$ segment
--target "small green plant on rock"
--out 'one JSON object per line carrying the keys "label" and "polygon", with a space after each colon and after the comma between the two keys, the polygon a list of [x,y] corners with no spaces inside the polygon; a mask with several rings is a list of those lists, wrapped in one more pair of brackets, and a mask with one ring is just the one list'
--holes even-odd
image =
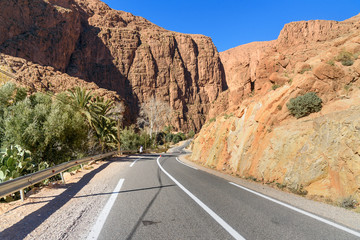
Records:
{"label": "small green plant on rock", "polygon": [[305,68],[301,70],[300,73],[301,74],[305,73],[307,71],[311,71],[311,68]]}
{"label": "small green plant on rock", "polygon": [[345,51],[341,51],[343,52],[340,52],[338,56],[335,57],[335,60],[342,63],[343,66],[349,66],[353,65],[354,61],[354,55],[352,53]]}
{"label": "small green plant on rock", "polygon": [[347,92],[349,92],[350,88],[351,90],[352,84],[347,84],[345,85],[344,86],[344,90]]}
{"label": "small green plant on rock", "polygon": [[276,90],[277,88],[281,87],[281,85],[275,84],[272,85],[272,90]]}
{"label": "small green plant on rock", "polygon": [[332,66],[336,65],[335,64],[334,60],[330,60],[326,62],[328,64]]}
{"label": "small green plant on rock", "polygon": [[215,122],[216,120],[216,118],[211,118],[209,121],[209,123]]}
{"label": "small green plant on rock", "polygon": [[228,119],[233,116],[233,113],[229,114],[225,114],[224,117],[226,119]]}
{"label": "small green plant on rock", "polygon": [[189,131],[187,135],[187,138],[193,138],[195,134],[195,132],[193,129]]}
{"label": "small green plant on rock", "polygon": [[343,199],[339,202],[339,206],[345,208],[349,209],[353,209],[356,208],[357,202],[352,196],[350,196],[348,197]]}
{"label": "small green plant on rock", "polygon": [[290,99],[290,100],[286,105],[289,110],[291,114],[297,118],[299,118],[307,116],[312,113],[321,111],[322,105],[322,100],[313,92],[309,92],[304,95],[294,98]]}

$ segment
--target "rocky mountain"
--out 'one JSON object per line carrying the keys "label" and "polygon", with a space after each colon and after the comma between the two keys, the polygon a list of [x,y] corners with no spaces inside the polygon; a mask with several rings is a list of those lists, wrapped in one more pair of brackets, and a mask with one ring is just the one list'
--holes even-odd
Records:
{"label": "rocky mountain", "polygon": [[[282,30],[277,40],[266,42],[257,42],[248,44],[220,53],[226,76],[228,90],[222,92],[209,111],[210,119],[201,130],[194,142],[192,160],[228,173],[285,188],[300,194],[307,194],[308,197],[341,203],[348,200],[360,202],[360,134],[359,130],[360,108],[360,58],[360,15],[342,22],[317,20],[288,23]],[[290,99],[314,91],[323,100],[323,107],[321,111],[299,119],[292,117],[286,105]]]}
{"label": "rocky mountain", "polygon": [[[115,92],[121,100],[125,101],[128,108],[127,120],[136,121],[139,105],[154,96],[158,99],[168,102],[174,111],[173,125],[178,129],[186,131],[192,129],[199,130],[206,118],[210,105],[226,87],[223,68],[217,51],[210,38],[200,35],[194,35],[184,34],[168,31],[144,19],[126,12],[113,10],[99,0],[9,0],[0,2],[0,49],[3,67],[16,75],[22,83],[39,90],[47,90],[56,91],[60,88],[78,85],[77,82],[82,83],[87,82],[92,84],[90,88],[98,87]],[[3,59],[12,59],[8,61]]]}

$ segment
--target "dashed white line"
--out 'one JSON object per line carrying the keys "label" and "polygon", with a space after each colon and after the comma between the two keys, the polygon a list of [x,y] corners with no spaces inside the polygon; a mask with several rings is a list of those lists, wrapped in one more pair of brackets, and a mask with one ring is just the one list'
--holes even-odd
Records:
{"label": "dashed white line", "polygon": [[198,170],[198,169],[194,167],[189,165],[182,162],[176,157],[176,160],[180,163],[184,165],[193,169]]}
{"label": "dashed white line", "polygon": [[144,157],[141,157],[137,159],[129,166],[132,167],[133,167],[136,162],[140,159]]}
{"label": "dashed white line", "polygon": [[161,156],[157,158],[157,163],[159,167],[175,184],[179,187],[191,198],[201,207],[216,221],[233,237],[238,240],[244,240],[245,238],[243,237],[219,216],[206,205],[199,199],[189,191],[173,177],[162,167],[159,161],[159,160]]}
{"label": "dashed white line", "polygon": [[90,233],[87,238],[87,240],[92,240],[97,239],[107,218],[107,217],[110,212],[113,205],[122,186],[124,181],[124,179],[120,179],[112,194],[108,200],[105,206],[99,216]]}
{"label": "dashed white line", "polygon": [[252,193],[268,200],[288,208],[292,210],[310,217],[327,224],[344,231],[349,233],[358,237],[360,237],[360,233],[353,230],[340,225],[320,217],[300,209],[277,200],[257,192],[249,189],[240,185],[236,184],[232,182],[228,182],[231,184],[237,187]]}

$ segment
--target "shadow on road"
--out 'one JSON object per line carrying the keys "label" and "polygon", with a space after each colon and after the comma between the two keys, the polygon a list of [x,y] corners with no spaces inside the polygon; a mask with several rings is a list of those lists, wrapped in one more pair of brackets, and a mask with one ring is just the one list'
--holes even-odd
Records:
{"label": "shadow on road", "polygon": [[[77,183],[67,184],[65,185],[66,189],[64,192],[57,196],[53,199],[48,201],[48,203],[36,211],[26,216],[21,220],[15,224],[8,228],[3,230],[0,234],[0,240],[10,239],[12,240],[23,239],[40,225],[47,219],[55,212],[67,203],[70,199],[74,198],[77,193],[98,173],[107,167],[112,161],[109,161],[98,168],[93,170],[82,177]],[[115,158],[115,161],[127,161],[127,158]]]}
{"label": "shadow on road", "polygon": [[[142,223],[145,216],[148,212],[151,207],[157,198],[163,188],[169,186],[176,186],[174,185],[162,185],[161,172],[160,168],[158,168],[157,172],[157,176],[159,184],[158,190],[152,199],[149,203],[140,217],[132,229],[130,233],[127,237],[126,239],[129,240],[131,240],[138,228],[141,223]],[[134,190],[130,190],[128,191],[132,191]]]}

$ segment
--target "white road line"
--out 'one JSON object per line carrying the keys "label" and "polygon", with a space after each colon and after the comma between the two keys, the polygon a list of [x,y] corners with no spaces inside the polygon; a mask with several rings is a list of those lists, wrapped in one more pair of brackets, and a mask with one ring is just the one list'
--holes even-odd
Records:
{"label": "white road line", "polygon": [[194,167],[189,165],[182,162],[176,157],[176,160],[180,163],[184,165],[193,169],[198,170],[198,169]]}
{"label": "white road line", "polygon": [[231,184],[237,187],[247,191],[264,198],[278,204],[283,206],[300,213],[310,217],[327,224],[344,231],[349,233],[358,237],[360,237],[360,233],[353,230],[340,225],[320,217],[305,211],[292,206],[272,198],[257,192],[244,187],[239,185],[232,182],[228,182]]}
{"label": "white road line", "polygon": [[97,239],[107,218],[108,214],[109,214],[114,203],[116,199],[124,181],[124,179],[120,179],[112,194],[108,200],[105,206],[99,216],[90,233],[87,238],[87,240],[90,240]]}
{"label": "white road line", "polygon": [[233,237],[238,240],[245,240],[245,238],[243,237],[228,224],[220,217],[207,206],[199,199],[189,191],[165,170],[161,165],[159,161],[159,160],[161,156],[157,158],[157,163],[159,167],[175,184],[179,187],[191,198],[201,207],[216,221]]}
{"label": "white road line", "polygon": [[137,159],[130,165],[130,167],[134,167],[132,166],[140,159],[144,157],[141,157]]}

